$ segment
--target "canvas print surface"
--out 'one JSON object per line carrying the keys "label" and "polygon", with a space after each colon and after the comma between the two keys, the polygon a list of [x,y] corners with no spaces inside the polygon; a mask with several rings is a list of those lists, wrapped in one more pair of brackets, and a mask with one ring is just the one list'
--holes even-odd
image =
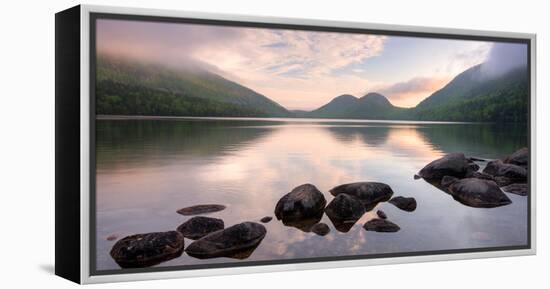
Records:
{"label": "canvas print surface", "polygon": [[272,27],[259,27],[99,17],[95,21],[94,72],[95,160],[92,263],[96,272],[182,269],[333,260],[521,248],[529,247],[529,75],[527,42],[455,39],[438,36],[353,31],[333,32]]}

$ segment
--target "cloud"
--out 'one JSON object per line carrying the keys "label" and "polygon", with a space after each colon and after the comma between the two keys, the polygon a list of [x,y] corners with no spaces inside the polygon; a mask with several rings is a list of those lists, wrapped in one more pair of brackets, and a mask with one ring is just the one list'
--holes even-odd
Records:
{"label": "cloud", "polygon": [[97,46],[99,52],[122,55],[142,60],[149,60],[171,65],[201,63],[225,77],[238,82],[272,98],[286,107],[311,109],[324,103],[336,95],[362,90],[370,82],[355,75],[340,75],[335,72],[381,54],[386,40],[386,36],[288,30],[163,23],[114,20],[99,20],[97,32]]}
{"label": "cloud", "polygon": [[[390,48],[390,37],[377,35],[223,26],[191,24],[100,19],[97,23],[97,48],[99,52],[120,55],[145,61],[153,61],[172,66],[199,65],[261,93],[290,109],[314,109],[323,105],[339,94],[363,94],[366,88],[386,94],[395,105],[412,106],[441,86],[442,82],[471,66],[480,63],[485,59],[491,45],[487,43],[450,40],[401,39],[397,47]],[[430,77],[413,77],[416,75],[426,75]],[[424,53],[432,49],[433,53]]]}
{"label": "cloud", "polygon": [[406,107],[411,107],[416,105],[419,101],[445,85],[450,80],[447,78],[416,77],[405,81],[379,87],[372,89],[386,96],[394,105]]}
{"label": "cloud", "polygon": [[499,76],[515,68],[527,66],[527,44],[503,43],[495,43],[492,47],[486,59],[481,68],[485,76],[490,78]]}

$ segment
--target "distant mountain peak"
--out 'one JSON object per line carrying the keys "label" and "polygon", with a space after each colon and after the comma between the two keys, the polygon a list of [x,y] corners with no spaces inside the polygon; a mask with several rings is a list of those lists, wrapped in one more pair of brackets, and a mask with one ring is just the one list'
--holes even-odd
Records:
{"label": "distant mountain peak", "polygon": [[360,98],[360,100],[366,102],[375,103],[379,105],[389,106],[393,106],[389,100],[383,95],[379,93],[374,92],[370,92]]}
{"label": "distant mountain peak", "polygon": [[357,100],[358,98],[352,95],[348,94],[344,94],[340,95],[334,98],[333,100]]}

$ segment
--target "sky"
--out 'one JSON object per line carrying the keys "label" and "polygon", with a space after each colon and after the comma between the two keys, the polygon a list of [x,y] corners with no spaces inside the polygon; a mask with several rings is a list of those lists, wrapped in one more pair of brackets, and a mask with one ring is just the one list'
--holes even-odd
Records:
{"label": "sky", "polygon": [[101,19],[97,21],[96,42],[98,53],[127,57],[143,61],[157,62],[173,66],[199,65],[266,96],[289,109],[312,110],[325,104],[338,95],[351,94],[360,97],[369,92],[383,93],[395,106],[412,107],[431,94],[441,88],[459,73],[474,65],[484,62],[491,63],[485,70],[489,73],[495,74],[526,59],[526,49],[517,49],[518,44],[475,41],[393,36],[325,32],[190,24]]}

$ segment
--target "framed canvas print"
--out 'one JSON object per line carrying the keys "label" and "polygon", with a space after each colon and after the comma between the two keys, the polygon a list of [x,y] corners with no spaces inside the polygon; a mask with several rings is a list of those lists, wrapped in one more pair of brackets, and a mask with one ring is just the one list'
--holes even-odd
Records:
{"label": "framed canvas print", "polygon": [[189,13],[174,11],[79,5],[56,14],[56,274],[79,283],[89,283],[303,269],[535,254],[535,73],[535,35],[529,34],[384,25],[346,22]]}

